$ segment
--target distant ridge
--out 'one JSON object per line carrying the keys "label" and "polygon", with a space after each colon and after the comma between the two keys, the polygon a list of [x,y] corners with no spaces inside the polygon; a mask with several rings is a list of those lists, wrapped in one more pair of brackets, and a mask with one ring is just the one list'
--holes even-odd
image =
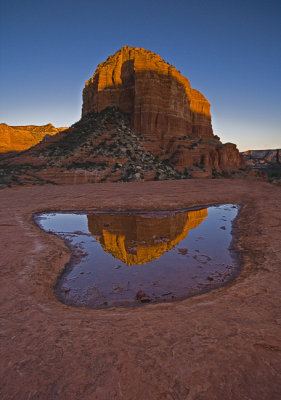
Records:
{"label": "distant ridge", "polygon": [[5,123],[0,123],[0,152],[3,153],[14,151],[22,151],[27,149],[35,145],[41,141],[47,135],[54,135],[68,128],[62,127],[56,128],[50,123],[45,125],[39,126],[35,125],[17,126],[10,126]]}
{"label": "distant ridge", "polygon": [[267,149],[263,150],[249,150],[242,152],[241,153],[245,159],[246,163],[247,166],[256,167],[265,167],[274,164],[281,164],[281,149]]}

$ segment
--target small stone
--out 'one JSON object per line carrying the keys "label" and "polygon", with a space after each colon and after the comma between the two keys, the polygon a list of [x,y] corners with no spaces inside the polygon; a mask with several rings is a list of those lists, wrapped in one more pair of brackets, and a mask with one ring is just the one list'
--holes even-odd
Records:
{"label": "small stone", "polygon": [[188,249],[184,248],[179,248],[178,251],[180,254],[185,255],[188,253]]}
{"label": "small stone", "polygon": [[135,298],[143,303],[146,302],[150,302],[151,300],[148,295],[145,294],[147,293],[143,292],[145,291],[139,290],[137,293]]}

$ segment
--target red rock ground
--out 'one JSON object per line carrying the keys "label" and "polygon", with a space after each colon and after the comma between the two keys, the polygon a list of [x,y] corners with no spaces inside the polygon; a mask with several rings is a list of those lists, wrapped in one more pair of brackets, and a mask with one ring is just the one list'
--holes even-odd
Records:
{"label": "red rock ground", "polygon": [[[0,252],[1,256],[1,325],[0,392],[2,400],[64,399],[103,400],[111,399],[140,400],[160,399],[199,400],[233,399],[279,400],[281,391],[281,298],[280,294],[281,272],[281,187],[255,181],[211,180],[187,180],[117,184],[96,184],[69,186],[16,187],[0,191],[1,216],[0,220],[1,232]],[[228,202],[238,203],[244,205],[238,222],[239,236],[238,244],[243,253],[243,265],[240,276],[228,286],[176,303],[149,305],[140,308],[95,310],[69,307],[59,302],[55,296],[53,287],[70,254],[64,243],[56,237],[42,232],[31,220],[32,213],[45,210],[74,209],[165,209]]]}

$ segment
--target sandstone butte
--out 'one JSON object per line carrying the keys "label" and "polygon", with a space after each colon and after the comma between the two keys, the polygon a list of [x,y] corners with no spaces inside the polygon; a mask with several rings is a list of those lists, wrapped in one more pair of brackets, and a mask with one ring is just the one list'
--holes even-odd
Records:
{"label": "sandstone butte", "polygon": [[[207,216],[207,209],[201,209],[199,210],[189,211],[166,217],[152,222],[150,218],[139,218],[135,215],[124,215],[120,214],[110,218],[107,214],[92,214],[88,215],[88,228],[90,233],[99,241],[105,252],[109,253],[123,262],[128,265],[143,264],[157,259],[163,254],[175,246],[188,235],[188,231],[195,228],[202,223]],[[164,235],[167,241],[157,241],[154,237],[160,237]],[[108,229],[105,226],[105,221],[110,221]]]}
{"label": "sandstone butte", "polygon": [[123,111],[132,115],[133,128],[149,136],[170,135],[192,133],[200,137],[214,137],[211,124],[210,104],[200,92],[191,88],[189,80],[180,74],[176,68],[166,62],[158,55],[150,51],[138,48],[133,48],[126,46],[108,58],[106,62],[99,64],[93,77],[87,81],[83,93],[83,100],[82,115],[92,112],[99,112],[108,106],[117,106]]}
{"label": "sandstone butte", "polygon": [[[214,136],[211,123],[210,104],[200,92],[191,88],[189,80],[183,76],[177,69],[163,60],[159,55],[144,49],[125,46],[98,66],[92,78],[87,81],[83,93],[82,117],[92,112],[99,112],[112,105],[119,108],[130,115],[132,127],[136,130],[140,131],[147,140],[144,145],[146,149],[157,155],[167,158],[181,171],[195,164],[203,165],[207,176],[213,168],[218,172],[224,171],[229,172],[237,170],[245,166],[243,158],[239,153],[235,145],[230,143],[222,144],[217,136]],[[201,139],[194,147],[190,140],[195,137]]]}
{"label": "sandstone butte", "polygon": [[4,185],[51,182],[59,184],[76,183],[111,182],[142,180],[157,180],[195,178],[209,178],[232,173],[245,167],[245,160],[233,143],[222,144],[219,137],[213,134],[210,110],[210,104],[200,92],[191,88],[189,81],[177,69],[166,62],[158,55],[148,50],[126,46],[99,65],[92,78],[87,81],[83,93],[82,118],[68,129],[55,136],[56,128],[49,125],[45,125],[43,134],[54,133],[28,150],[11,157],[2,158]]}
{"label": "sandstone butte", "polygon": [[59,132],[68,129],[65,127],[55,128],[51,123],[41,126],[32,125],[22,126],[10,126],[4,123],[0,123],[0,152],[4,153],[14,151],[22,151],[27,149],[35,145],[43,140],[46,135],[55,135]]}

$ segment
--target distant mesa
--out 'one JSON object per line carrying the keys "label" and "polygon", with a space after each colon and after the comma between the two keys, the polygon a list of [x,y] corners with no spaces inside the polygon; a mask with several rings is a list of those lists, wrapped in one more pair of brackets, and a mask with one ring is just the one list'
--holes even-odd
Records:
{"label": "distant mesa", "polygon": [[144,264],[157,259],[163,254],[174,247],[188,235],[188,231],[195,228],[201,224],[207,216],[207,208],[198,210],[182,212],[174,212],[161,218],[148,214],[114,214],[100,213],[88,215],[88,228],[90,232],[99,242],[105,251],[123,262],[127,265]]}
{"label": "distant mesa", "polygon": [[0,152],[21,151],[25,150],[35,145],[41,141],[47,135],[55,135],[59,132],[66,129],[68,128],[66,127],[55,128],[51,123],[45,125],[39,126],[34,125],[20,126],[10,126],[4,123],[0,123]]}
{"label": "distant mesa", "polygon": [[246,161],[247,166],[259,168],[263,168],[276,164],[281,164],[281,149],[271,149],[267,150],[251,150],[245,151],[241,153],[244,157]]}
{"label": "distant mesa", "polygon": [[265,150],[250,150],[242,152],[241,154],[244,158],[246,165],[248,175],[256,177],[265,178],[270,182],[281,184],[281,149],[267,149]]}
{"label": "distant mesa", "polygon": [[[174,67],[166,62],[158,55],[148,50],[125,46],[98,66],[94,75],[86,83],[83,94],[82,118],[66,130],[48,125],[30,129],[19,127],[25,134],[25,140],[11,134],[1,135],[6,138],[6,144],[2,146],[2,151],[25,149],[32,144],[32,148],[15,156],[10,156],[2,159],[5,164],[3,175],[5,184],[30,183],[37,179],[40,183],[49,182],[61,184],[109,182],[198,178],[208,178],[228,175],[245,167],[244,158],[233,143],[222,144],[219,137],[213,134],[209,101],[198,91],[191,88],[189,81]],[[17,128],[6,126],[5,130]],[[47,134],[52,136],[41,140]],[[56,135],[59,130],[65,130]],[[42,141],[34,146],[35,142]]]}

